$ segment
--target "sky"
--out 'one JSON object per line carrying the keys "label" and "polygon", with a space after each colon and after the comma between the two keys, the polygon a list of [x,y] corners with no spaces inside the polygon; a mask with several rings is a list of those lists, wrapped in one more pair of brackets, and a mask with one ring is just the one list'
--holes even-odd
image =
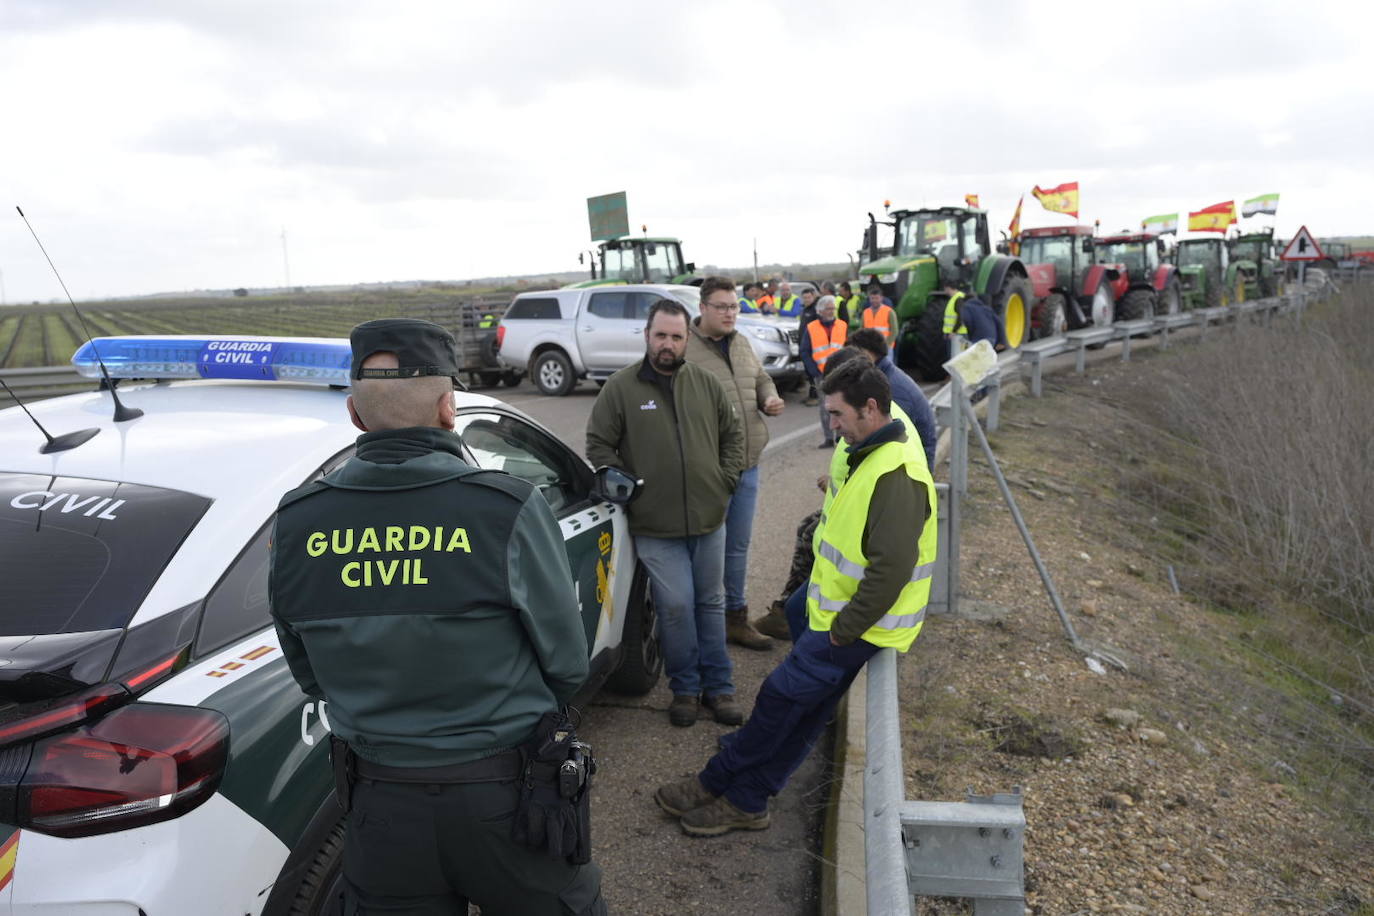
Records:
{"label": "sky", "polygon": [[1114,232],[1154,215],[1278,192],[1277,232],[1286,237],[1304,223],[1318,236],[1374,233],[1374,81],[1368,77],[1368,36],[1374,33],[1374,5],[1342,2],[894,2],[505,2],[454,0],[5,0],[0,6],[0,205],[0,285],[7,305],[62,299],[62,290],[14,206],[21,208],[76,299],[195,290],[455,279],[574,270],[590,243],[585,198],[625,190],[632,228],[682,238],[687,260],[730,267],[761,263],[843,262],[858,249],[868,211],[959,203],[976,192],[996,229],[1005,228],[1023,193],[1023,227],[1074,222],[1041,209],[1028,190],[1078,180],[1083,220]]}

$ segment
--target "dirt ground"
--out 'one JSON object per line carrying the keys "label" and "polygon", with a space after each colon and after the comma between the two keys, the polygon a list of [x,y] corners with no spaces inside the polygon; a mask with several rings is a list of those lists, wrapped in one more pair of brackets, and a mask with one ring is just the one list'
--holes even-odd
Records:
{"label": "dirt ground", "polygon": [[[1142,462],[1115,397],[1123,392],[1124,368],[1105,364],[1086,377],[1058,377],[1041,400],[1022,396],[1007,405],[992,445],[1080,638],[1125,663],[1096,674],[1070,645],[975,440],[962,543],[962,614],[931,619],[901,669],[907,797],[958,801],[967,787],[984,794],[1022,787],[1027,825],[1025,851],[1028,912],[1036,914],[1132,913],[1165,914],[1374,914],[1374,838],[1363,828],[1300,790],[1280,746],[1238,713],[1237,686],[1243,676],[1230,648],[1244,633],[1245,621],[1176,593],[1167,570],[1145,546],[1152,521],[1147,510],[1115,493],[1121,468]],[[925,900],[921,913],[972,912],[956,900]]]}

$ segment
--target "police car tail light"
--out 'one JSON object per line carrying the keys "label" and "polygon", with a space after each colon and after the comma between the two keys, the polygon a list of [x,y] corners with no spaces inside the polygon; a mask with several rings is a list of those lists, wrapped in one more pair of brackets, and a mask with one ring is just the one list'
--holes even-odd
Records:
{"label": "police car tail light", "polygon": [[38,742],[18,792],[19,826],[59,837],[79,837],[121,830],[172,819],[197,807],[216,792],[227,762],[229,734],[228,721],[217,711],[201,708],[136,703],[117,709],[95,723]]}

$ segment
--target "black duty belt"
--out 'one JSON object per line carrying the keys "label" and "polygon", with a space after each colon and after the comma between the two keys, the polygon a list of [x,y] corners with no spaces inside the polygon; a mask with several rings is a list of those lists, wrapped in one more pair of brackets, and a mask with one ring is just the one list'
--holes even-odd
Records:
{"label": "black duty belt", "polygon": [[516,750],[508,750],[495,755],[467,763],[428,767],[394,767],[366,761],[360,757],[355,757],[355,774],[360,778],[384,782],[430,784],[450,784],[512,781],[520,778],[522,767],[520,753]]}

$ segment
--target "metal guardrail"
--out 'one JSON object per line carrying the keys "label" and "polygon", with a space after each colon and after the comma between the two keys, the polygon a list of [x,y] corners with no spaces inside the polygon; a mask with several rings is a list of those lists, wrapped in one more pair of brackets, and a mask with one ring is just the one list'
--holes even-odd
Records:
{"label": "metal guardrail", "polygon": [[[35,400],[85,390],[93,390],[98,387],[98,382],[81,376],[72,365],[14,369],[0,371],[0,377],[25,400]],[[0,406],[7,406],[12,399],[0,388]]]}
{"label": "metal guardrail", "polygon": [[[863,823],[867,916],[911,916],[918,895],[960,896],[974,900],[976,916],[1021,916],[1024,910],[1022,840],[1025,824],[1019,791],[985,797],[969,794],[964,802],[926,802],[905,800],[895,650],[883,649],[867,665]],[[1204,336],[1213,324],[1238,323],[1243,315],[1269,322],[1275,314],[1301,313],[1309,301],[1323,299],[1337,290],[1327,278],[1322,278],[1286,296],[1163,316],[1099,329],[1091,328],[1030,343],[1000,355],[994,375],[988,378],[988,429],[996,429],[1002,383],[1030,373],[1032,394],[1039,396],[1044,361],[1051,356],[1077,352],[1076,372],[1084,372],[1085,351],[1092,344],[1121,343],[1122,361],[1129,360],[1132,336],[1159,333],[1161,349],[1167,347],[1169,332],[1197,326]],[[938,484],[941,551],[931,589],[930,613],[957,611],[958,518],[945,515],[950,489],[967,485],[958,467],[966,465],[967,443],[942,436],[940,451],[951,456],[951,484]],[[953,410],[958,410],[954,385],[946,384],[930,399],[948,433]]]}

